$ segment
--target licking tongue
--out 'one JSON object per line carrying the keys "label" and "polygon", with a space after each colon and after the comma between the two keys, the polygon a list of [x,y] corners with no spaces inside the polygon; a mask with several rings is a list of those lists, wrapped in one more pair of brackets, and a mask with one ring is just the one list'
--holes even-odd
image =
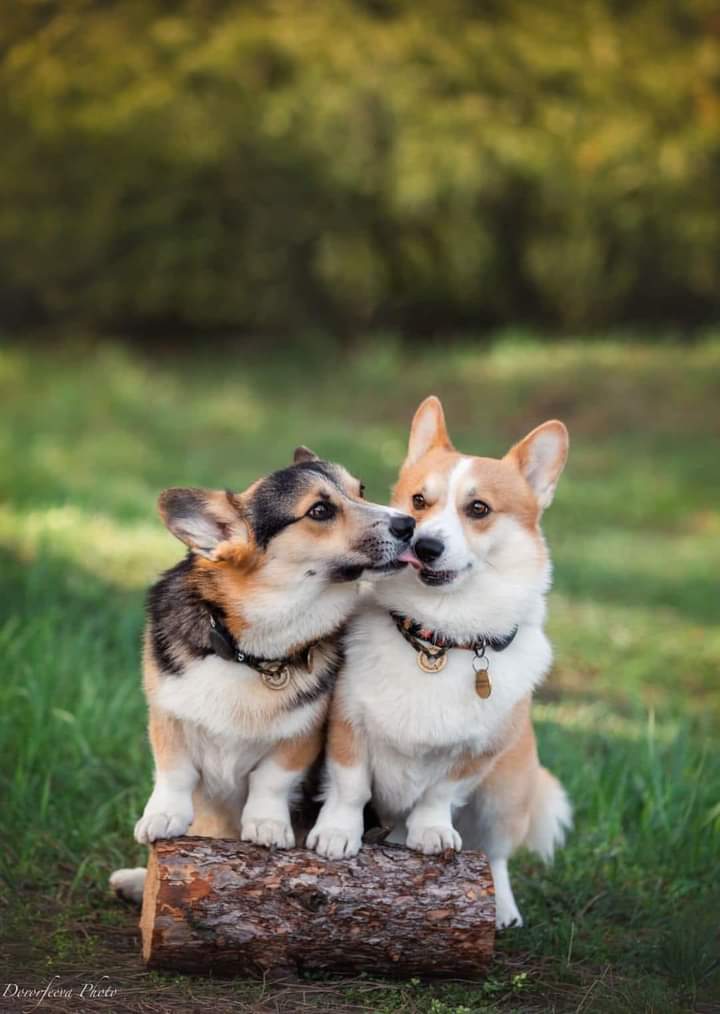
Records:
{"label": "licking tongue", "polygon": [[423,565],[412,549],[408,548],[397,556],[397,561],[407,563],[417,570],[422,570]]}

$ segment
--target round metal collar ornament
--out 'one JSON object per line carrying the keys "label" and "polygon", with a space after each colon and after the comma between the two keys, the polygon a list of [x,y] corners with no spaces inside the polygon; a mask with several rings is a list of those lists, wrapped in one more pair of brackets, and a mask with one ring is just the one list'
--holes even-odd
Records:
{"label": "round metal collar ornament", "polygon": [[285,689],[290,681],[290,670],[287,665],[278,663],[277,665],[265,668],[260,673],[263,684],[269,689],[277,691]]}
{"label": "round metal collar ornament", "polygon": [[428,673],[436,673],[442,671],[445,667],[447,663],[447,654],[444,650],[438,653],[432,653],[426,650],[419,650],[416,655],[417,663],[420,669]]}

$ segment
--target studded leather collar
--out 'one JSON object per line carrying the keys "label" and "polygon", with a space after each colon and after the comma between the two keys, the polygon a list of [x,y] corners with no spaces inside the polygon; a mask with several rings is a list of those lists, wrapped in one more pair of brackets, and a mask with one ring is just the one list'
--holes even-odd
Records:
{"label": "studded leather collar", "polygon": [[425,626],[403,614],[391,610],[391,615],[398,630],[413,648],[416,653],[418,667],[425,673],[439,673],[446,667],[448,651],[455,648],[473,651],[471,663],[475,679],[476,694],[483,699],[489,697],[492,692],[492,684],[490,678],[490,661],[486,653],[488,648],[496,652],[504,651],[513,641],[518,631],[517,625],[510,634],[499,638],[484,634],[479,634],[466,641],[459,641]]}
{"label": "studded leather collar", "polygon": [[395,611],[391,611],[391,615],[399,632],[418,650],[427,650],[424,645],[416,646],[416,641],[421,641],[436,648],[447,650],[457,648],[475,651],[479,648],[490,649],[496,652],[500,652],[506,649],[513,641],[518,631],[517,625],[507,636],[499,637],[483,634],[479,634],[466,641],[458,641],[433,629],[427,627],[407,616]]}

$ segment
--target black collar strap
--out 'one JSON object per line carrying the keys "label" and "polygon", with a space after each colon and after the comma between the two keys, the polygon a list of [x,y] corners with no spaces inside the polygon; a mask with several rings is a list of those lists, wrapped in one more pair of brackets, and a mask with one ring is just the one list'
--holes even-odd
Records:
{"label": "black collar strap", "polygon": [[454,648],[470,650],[484,654],[485,649],[489,648],[496,652],[500,652],[508,648],[515,638],[518,631],[517,625],[507,636],[495,637],[483,634],[475,635],[472,639],[465,641],[459,641],[425,626],[409,617],[395,611],[391,611],[391,615],[398,630],[403,636],[417,651],[422,650],[423,646],[415,643],[421,641],[444,651]]}
{"label": "black collar strap", "polygon": [[278,690],[284,689],[290,681],[290,670],[301,667],[310,673],[313,667],[313,649],[328,637],[326,637],[310,642],[297,652],[279,659],[268,659],[259,657],[241,649],[223,621],[218,614],[210,610],[210,627],[209,638],[212,651],[220,657],[228,661],[234,661],[250,667],[259,673],[263,682],[268,688]]}

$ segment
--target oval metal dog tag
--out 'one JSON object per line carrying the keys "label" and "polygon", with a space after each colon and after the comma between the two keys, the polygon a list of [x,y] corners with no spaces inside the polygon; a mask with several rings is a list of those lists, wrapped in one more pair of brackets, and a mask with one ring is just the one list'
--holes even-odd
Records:
{"label": "oval metal dog tag", "polygon": [[482,699],[486,699],[490,697],[492,692],[492,687],[489,676],[489,664],[487,658],[484,656],[475,656],[472,661],[473,669],[475,673],[475,687],[477,695]]}
{"label": "oval metal dog tag", "polygon": [[270,690],[282,690],[287,686],[290,680],[290,672],[288,666],[284,665],[273,671],[262,672],[261,677],[263,682]]}
{"label": "oval metal dog tag", "polygon": [[425,652],[421,651],[417,655],[417,662],[419,667],[424,671],[428,673],[436,673],[444,669],[447,663],[447,654],[443,653],[436,655],[431,655]]}
{"label": "oval metal dog tag", "polygon": [[477,695],[482,699],[486,699],[490,697],[492,692],[492,688],[488,673],[486,670],[476,674],[475,686]]}

